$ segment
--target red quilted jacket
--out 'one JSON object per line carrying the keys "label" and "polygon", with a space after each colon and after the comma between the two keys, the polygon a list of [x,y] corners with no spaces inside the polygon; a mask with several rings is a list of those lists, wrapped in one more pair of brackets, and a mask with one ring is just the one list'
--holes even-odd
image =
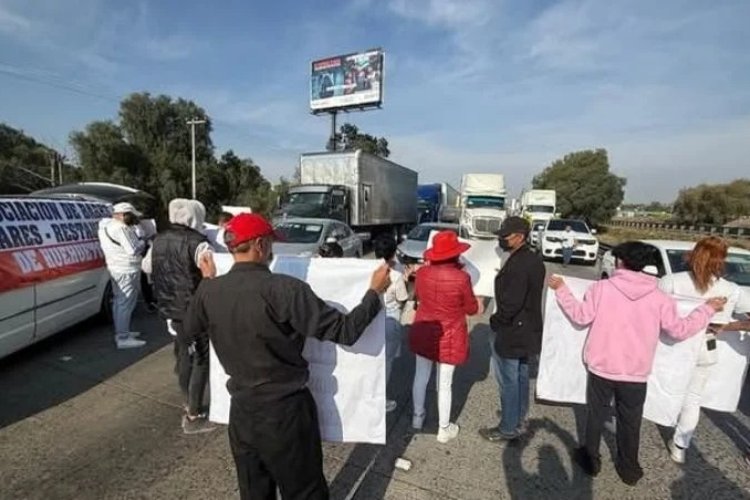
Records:
{"label": "red quilted jacket", "polygon": [[414,353],[431,360],[454,365],[463,364],[468,358],[468,334],[466,316],[475,314],[478,310],[477,300],[473,293],[469,275],[456,262],[430,264],[419,269],[416,275],[416,294],[418,305],[415,319],[410,331],[410,348]]}

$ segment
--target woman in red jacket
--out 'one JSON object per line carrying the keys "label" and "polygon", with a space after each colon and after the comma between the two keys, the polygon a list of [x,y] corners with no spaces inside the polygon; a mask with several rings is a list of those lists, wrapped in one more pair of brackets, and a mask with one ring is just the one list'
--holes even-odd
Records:
{"label": "woman in red jacket", "polygon": [[413,428],[421,430],[425,416],[425,395],[433,364],[437,364],[438,411],[440,428],[437,437],[438,442],[446,443],[458,435],[459,427],[450,421],[452,382],[455,366],[464,363],[468,357],[468,331],[465,316],[481,313],[479,303],[472,290],[470,277],[459,262],[459,256],[471,247],[461,242],[453,231],[442,231],[434,237],[433,246],[425,252],[424,257],[430,264],[421,268],[416,273],[416,296],[419,304],[410,333],[410,347],[416,356],[416,367],[413,388],[413,401],[414,405]]}

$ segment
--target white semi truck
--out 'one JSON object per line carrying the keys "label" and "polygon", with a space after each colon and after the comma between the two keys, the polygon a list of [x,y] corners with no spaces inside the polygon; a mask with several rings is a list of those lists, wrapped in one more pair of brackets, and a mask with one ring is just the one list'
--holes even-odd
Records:
{"label": "white semi truck", "polygon": [[521,201],[521,215],[531,221],[546,221],[554,218],[556,210],[556,192],[553,190],[532,189],[523,193]]}
{"label": "white semi truck", "polygon": [[466,230],[470,238],[479,239],[495,238],[497,232],[507,215],[506,203],[507,195],[505,184],[504,175],[500,174],[483,174],[465,174],[462,179],[461,188],[461,224]]}

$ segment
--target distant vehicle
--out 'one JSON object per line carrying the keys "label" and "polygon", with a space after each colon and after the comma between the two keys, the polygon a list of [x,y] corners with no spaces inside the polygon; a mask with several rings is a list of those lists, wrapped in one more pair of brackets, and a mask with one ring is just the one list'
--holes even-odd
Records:
{"label": "distant vehicle", "polygon": [[279,255],[290,255],[304,257],[312,257],[318,254],[320,247],[325,243],[338,243],[342,248],[345,257],[363,257],[363,242],[352,230],[348,225],[336,220],[326,219],[289,218],[276,223],[275,228],[284,239],[273,244],[273,253]]}
{"label": "distant vehicle", "polygon": [[530,220],[549,220],[554,218],[556,209],[556,192],[553,190],[545,190],[533,189],[523,193],[521,200],[521,215]]}
{"label": "distant vehicle", "polygon": [[594,265],[598,260],[599,242],[595,236],[596,230],[590,229],[586,223],[580,220],[564,219],[552,219],[547,222],[541,236],[540,252],[544,260],[558,258],[562,258],[562,244],[566,234],[565,230],[567,226],[571,227],[576,243],[573,253],[572,260]]}
{"label": "distant vehicle", "polygon": [[434,184],[426,184],[418,186],[417,194],[418,200],[417,204],[419,212],[419,223],[440,222],[458,222],[458,212],[459,192],[446,183],[436,183]]}
{"label": "distant vehicle", "polygon": [[397,257],[402,264],[422,264],[424,261],[423,255],[427,247],[430,234],[434,231],[452,230],[461,237],[467,236],[460,228],[458,224],[442,223],[424,223],[417,226],[410,231],[403,242],[398,246]]}
{"label": "distant vehicle", "polygon": [[301,184],[290,188],[287,198],[275,213],[275,221],[285,217],[334,219],[349,225],[355,231],[362,234],[364,239],[370,239],[382,233],[388,233],[396,237],[406,234],[417,222],[417,173],[384,158],[358,150],[349,152],[314,153],[300,155],[300,170]]}
{"label": "distant vehicle", "polygon": [[465,227],[470,238],[494,238],[507,214],[506,203],[507,192],[505,187],[504,174],[465,174],[462,179],[461,192],[461,225]]}
{"label": "distant vehicle", "polygon": [[31,196],[0,197],[0,308],[0,358],[26,347],[98,314],[105,320],[111,317],[111,285],[97,233],[99,221],[111,215],[111,205],[98,201]]}
{"label": "distant vehicle", "polygon": [[[695,242],[666,240],[642,240],[642,242],[652,247],[654,252],[654,264],[645,268],[644,272],[660,277],[688,270],[686,258],[688,253],[693,249]],[[750,251],[735,247],[730,247],[726,262],[724,278],[735,283],[750,292]],[[606,279],[613,275],[615,268],[615,259],[611,251],[607,251],[601,258],[601,278]]]}
{"label": "distant vehicle", "polygon": [[531,229],[529,237],[529,242],[530,246],[534,248],[538,248],[541,237],[546,225],[546,220],[532,220],[531,225]]}

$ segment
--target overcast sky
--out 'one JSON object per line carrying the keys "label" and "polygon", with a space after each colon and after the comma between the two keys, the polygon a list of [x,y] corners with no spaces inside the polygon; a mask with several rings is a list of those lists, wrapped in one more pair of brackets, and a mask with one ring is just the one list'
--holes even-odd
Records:
{"label": "overcast sky", "polygon": [[68,134],[93,120],[115,118],[120,97],[142,90],[193,99],[207,110],[215,125],[214,140],[219,150],[232,149],[255,160],[271,180],[292,173],[300,153],[323,149],[329,130],[328,118],[309,115],[309,62],[314,59],[380,46],[386,50],[384,109],[344,116],[365,131],[390,139],[393,160],[419,171],[422,182],[447,181],[457,187],[462,172],[504,172],[514,194],[529,184],[532,176],[566,152],[586,148],[606,147],[613,170],[628,179],[628,201],[672,200],[680,188],[704,182],[723,182],[750,173],[750,0],[684,1],[477,0],[221,1],[0,0],[0,119],[69,154]]}

